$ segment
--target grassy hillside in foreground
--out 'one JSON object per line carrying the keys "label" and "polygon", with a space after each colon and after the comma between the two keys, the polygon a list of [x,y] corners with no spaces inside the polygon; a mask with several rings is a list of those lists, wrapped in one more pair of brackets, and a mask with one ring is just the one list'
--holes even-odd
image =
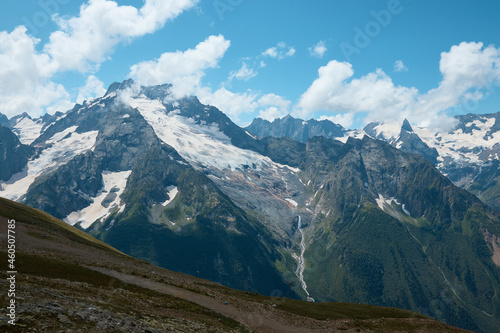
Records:
{"label": "grassy hillside in foreground", "polygon": [[[410,311],[356,304],[338,303],[310,303],[276,297],[272,298],[235,290],[204,280],[162,269],[146,262],[129,257],[80,231],[42,212],[4,199],[0,199],[1,250],[0,255],[3,265],[7,265],[7,219],[16,219],[16,315],[16,326],[7,325],[5,305],[9,299],[2,292],[2,309],[0,313],[0,329],[7,332],[30,331],[101,332],[137,332],[150,331],[185,332],[199,331],[204,332],[329,332],[335,330],[350,332],[465,332]],[[0,288],[7,291],[6,270],[2,269]]]}

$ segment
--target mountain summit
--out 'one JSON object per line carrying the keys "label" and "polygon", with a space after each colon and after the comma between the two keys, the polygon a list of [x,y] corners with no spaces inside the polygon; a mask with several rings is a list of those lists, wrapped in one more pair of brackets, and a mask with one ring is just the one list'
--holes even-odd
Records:
{"label": "mountain summit", "polygon": [[409,132],[413,132],[413,128],[412,127],[407,119],[404,119],[402,127],[401,126],[402,131],[405,130],[403,131]]}

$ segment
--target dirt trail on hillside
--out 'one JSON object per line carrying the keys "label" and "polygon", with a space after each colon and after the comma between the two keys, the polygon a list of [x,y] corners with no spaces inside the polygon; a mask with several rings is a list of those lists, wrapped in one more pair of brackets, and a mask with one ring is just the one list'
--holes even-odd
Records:
{"label": "dirt trail on hillside", "polygon": [[[222,302],[211,297],[203,295],[187,290],[135,276],[100,267],[87,267],[127,283],[131,284],[190,301],[235,320],[247,327],[255,330],[258,332],[293,332],[302,333],[313,332],[331,332],[331,324],[333,323],[328,323],[330,328],[320,327],[313,329],[310,327],[319,326],[323,326],[320,321],[313,320],[309,318],[303,318],[304,322],[300,326],[300,322],[294,322],[294,327],[284,322],[280,315],[281,311],[275,309],[263,311],[262,305],[255,303],[252,311],[243,311],[230,304],[225,305],[223,300]],[[298,320],[301,317],[296,316]]]}

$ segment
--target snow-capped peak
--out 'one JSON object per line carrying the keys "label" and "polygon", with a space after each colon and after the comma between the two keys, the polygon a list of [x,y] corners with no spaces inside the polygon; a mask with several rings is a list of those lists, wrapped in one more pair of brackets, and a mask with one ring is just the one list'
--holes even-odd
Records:
{"label": "snow-capped peak", "polygon": [[158,100],[153,100],[149,99],[144,96],[134,98],[130,98],[128,101],[132,107],[137,108],[146,121],[152,126],[157,136],[163,141],[174,148],[181,156],[192,164],[196,168],[204,168],[208,167],[220,170],[229,169],[233,170],[248,167],[258,169],[265,165],[270,167],[273,163],[270,159],[252,151],[239,148],[231,144],[230,138],[221,132],[217,124],[207,124],[203,123],[199,124],[192,118],[188,118],[181,115],[178,109],[168,112],[165,106]]}

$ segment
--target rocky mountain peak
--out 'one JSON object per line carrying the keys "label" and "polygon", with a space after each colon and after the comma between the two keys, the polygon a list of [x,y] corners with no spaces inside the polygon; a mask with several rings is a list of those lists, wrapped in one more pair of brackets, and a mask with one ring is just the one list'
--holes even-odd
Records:
{"label": "rocky mountain peak", "polygon": [[107,91],[104,96],[105,97],[112,93],[117,91],[124,90],[133,86],[134,82],[132,79],[129,79],[122,82],[115,82],[110,85]]}
{"label": "rocky mountain peak", "polygon": [[135,86],[137,90],[138,88],[137,96],[143,95],[150,99],[155,100],[159,100],[163,101],[166,97],[170,95],[170,91],[172,86],[171,84],[166,84],[146,86],[140,86],[140,89],[133,79],[128,79],[122,82],[115,82],[110,85],[104,97],[109,95],[114,92],[121,91],[131,88]]}
{"label": "rocky mountain peak", "polygon": [[171,84],[161,84],[163,85],[147,86],[141,86],[140,93],[140,95],[144,95],[149,98],[155,100],[153,99],[163,100],[168,96],[170,95],[170,91],[172,86]]}
{"label": "rocky mountain peak", "polygon": [[249,126],[245,128],[248,132],[263,138],[270,136],[280,138],[287,137],[300,142],[305,143],[311,138],[315,136],[323,136],[331,139],[340,138],[345,136],[346,131],[343,127],[328,120],[322,121],[311,119],[307,121],[295,118],[289,114],[284,117],[276,119],[271,122],[259,118],[255,119]]}
{"label": "rocky mountain peak", "polygon": [[401,129],[404,130],[408,132],[413,132],[413,128],[412,127],[407,119],[404,119],[403,124]]}

